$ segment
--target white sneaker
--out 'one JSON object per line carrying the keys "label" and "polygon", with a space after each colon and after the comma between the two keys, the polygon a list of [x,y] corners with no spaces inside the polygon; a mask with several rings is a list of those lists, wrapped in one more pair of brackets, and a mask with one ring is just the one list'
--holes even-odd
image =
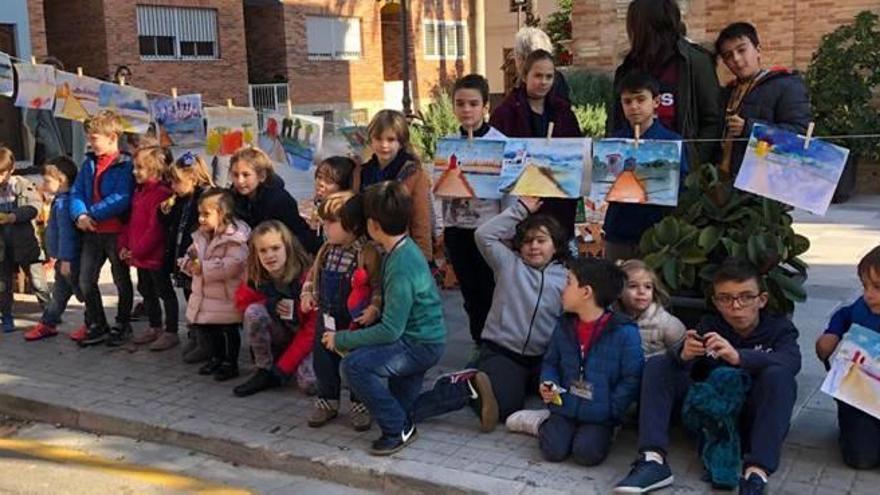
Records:
{"label": "white sneaker", "polygon": [[540,426],[550,417],[550,411],[546,409],[540,410],[521,410],[509,415],[505,423],[508,430],[515,433],[523,433],[537,437]]}

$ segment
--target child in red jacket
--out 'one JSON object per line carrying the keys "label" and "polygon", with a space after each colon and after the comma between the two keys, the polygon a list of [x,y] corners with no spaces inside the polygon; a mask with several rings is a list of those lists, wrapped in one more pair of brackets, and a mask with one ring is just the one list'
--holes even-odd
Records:
{"label": "child in red jacket", "polygon": [[[133,195],[130,220],[118,237],[119,258],[138,269],[138,291],[142,294],[150,328],[133,338],[135,344],[149,344],[150,351],[162,351],[178,345],[178,321],[179,313],[177,297],[172,285],[170,273],[164,263],[165,257],[166,231],[159,218],[160,204],[172,195],[172,191],[163,180],[169,165],[168,156],[163,149],[156,147],[144,147],[135,152],[133,172],[136,187]],[[164,307],[164,329],[162,319]]]}

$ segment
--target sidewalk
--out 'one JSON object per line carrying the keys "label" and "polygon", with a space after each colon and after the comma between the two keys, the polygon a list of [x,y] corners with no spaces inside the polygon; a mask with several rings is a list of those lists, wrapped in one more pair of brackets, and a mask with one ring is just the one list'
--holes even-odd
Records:
{"label": "sidewalk", "polygon": [[[551,464],[542,461],[535,438],[505,433],[503,425],[491,434],[480,434],[475,416],[468,409],[419,425],[419,440],[390,459],[367,456],[368,443],[378,435],[376,427],[365,433],[355,433],[342,418],[321,429],[308,428],[306,424],[312,401],[292,389],[274,390],[243,399],[231,396],[234,383],[220,384],[196,374],[196,367],[182,364],[177,350],[157,354],[142,350],[134,353],[103,347],[79,349],[64,336],[38,343],[24,343],[20,332],[0,337],[0,412],[97,432],[142,438],[217,455],[232,462],[284,471],[385,492],[476,493],[608,493],[615,482],[626,474],[635,455],[636,432],[632,428],[621,430],[608,461],[596,468],[584,468],[571,463]],[[808,283],[809,300],[795,311],[804,362],[792,429],[787,440],[781,468],[769,485],[773,493],[876,493],[880,472],[856,472],[844,468],[837,451],[834,402],[817,390],[825,373],[813,356],[813,342],[833,311],[860,293],[854,265],[880,238],[880,198],[870,197],[833,207],[823,219],[799,213],[797,230],[811,239],[812,247],[805,259],[811,264]],[[470,341],[458,292],[443,293],[450,336],[446,354],[432,376],[461,367],[470,352]],[[669,458],[676,477],[675,487],[665,493],[706,493],[709,487],[700,480],[702,469],[693,447],[679,430]],[[17,305],[19,329],[31,324],[38,308],[32,297],[22,296]],[[64,330],[69,332],[79,324],[82,307],[77,304],[68,309]],[[101,290],[113,287],[107,273]],[[105,304],[112,309],[116,298],[107,296]],[[243,376],[251,369],[244,363]]]}

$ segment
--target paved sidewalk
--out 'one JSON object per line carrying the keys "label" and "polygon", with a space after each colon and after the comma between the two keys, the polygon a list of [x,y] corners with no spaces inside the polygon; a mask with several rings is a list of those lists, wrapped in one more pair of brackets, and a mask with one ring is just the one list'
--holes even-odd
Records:
{"label": "paved sidewalk", "polygon": [[[82,429],[142,438],[207,452],[235,462],[327,479],[370,489],[398,492],[482,492],[511,494],[555,492],[605,493],[627,472],[635,454],[635,430],[629,427],[620,432],[608,460],[600,467],[584,468],[569,462],[554,464],[542,462],[535,438],[507,433],[502,427],[490,434],[479,434],[474,415],[466,409],[419,425],[420,440],[389,459],[370,457],[365,451],[378,430],[358,434],[348,427],[344,417],[321,429],[311,429],[305,425],[312,401],[292,389],[275,390],[244,399],[232,397],[232,384],[218,384],[208,377],[197,376],[195,367],[181,364],[177,350],[156,354],[143,350],[133,353],[105,348],[79,349],[64,336],[44,342],[26,344],[19,333],[0,336],[0,412],[52,422]],[[798,379],[799,396],[780,471],[771,480],[772,493],[877,493],[880,472],[854,472],[843,467],[835,443],[835,411],[833,402],[817,390],[825,373],[813,356],[813,342],[835,308],[857,296],[860,288],[853,266],[880,238],[880,198],[857,198],[845,205],[833,207],[824,219],[799,213],[797,230],[810,238],[814,246],[805,258],[812,266],[808,280],[809,302],[798,306],[794,319],[800,329],[804,368]],[[460,367],[470,354],[470,342],[458,292],[444,293],[450,340],[447,352],[434,374]],[[666,493],[705,493],[709,487],[699,480],[702,470],[692,445],[679,430],[670,457],[677,484]],[[23,328],[27,311],[37,310],[33,298],[21,297],[18,323]],[[74,305],[65,316],[68,332],[78,324],[82,306]],[[106,305],[112,307],[116,299],[107,296]],[[111,289],[109,275],[103,288]]]}

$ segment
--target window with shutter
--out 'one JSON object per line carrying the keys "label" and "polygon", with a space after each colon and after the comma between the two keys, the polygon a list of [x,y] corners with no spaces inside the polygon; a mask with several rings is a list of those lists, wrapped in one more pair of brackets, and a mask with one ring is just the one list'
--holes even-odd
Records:
{"label": "window with shutter", "polygon": [[215,59],[219,58],[217,27],[217,11],[213,9],[167,7],[139,5],[136,11],[139,47],[141,59],[150,60]]}
{"label": "window with shutter", "polygon": [[467,26],[465,22],[452,21],[426,20],[423,23],[425,57],[429,59],[455,59],[466,58]]}
{"label": "window with shutter", "polygon": [[360,18],[308,16],[306,22],[308,56],[310,60],[356,60],[362,56]]}

